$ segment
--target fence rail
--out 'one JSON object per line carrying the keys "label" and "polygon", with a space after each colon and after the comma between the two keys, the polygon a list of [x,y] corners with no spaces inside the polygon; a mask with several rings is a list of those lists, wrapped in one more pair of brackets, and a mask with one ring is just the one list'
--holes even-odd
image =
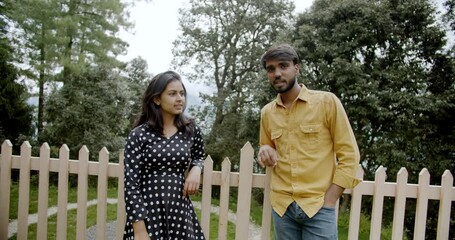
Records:
{"label": "fence rail", "polygon": [[[48,203],[49,176],[52,171],[58,173],[58,206],[56,235],[57,239],[67,239],[68,174],[77,174],[77,216],[76,239],[85,239],[87,226],[87,207],[88,175],[98,176],[97,201],[97,226],[96,239],[105,239],[107,208],[107,183],[109,177],[118,178],[118,195],[116,233],[117,240],[122,238],[125,219],[123,184],[123,155],[119,154],[119,163],[109,163],[109,153],[105,147],[99,153],[98,162],[89,161],[89,151],[85,146],[80,149],[78,160],[69,160],[69,148],[64,144],[60,149],[58,158],[50,158],[50,147],[46,143],[41,146],[39,157],[31,157],[31,145],[27,142],[22,143],[20,156],[12,155],[12,143],[6,139],[1,146],[0,165],[0,239],[8,239],[9,210],[11,204],[19,204],[17,224],[17,239],[27,239],[28,229],[30,174],[31,170],[39,170],[37,239],[47,239],[48,229],[47,213]],[[437,239],[449,239],[452,201],[455,201],[455,191],[452,174],[447,170],[443,173],[441,186],[430,185],[430,175],[427,169],[421,169],[418,184],[407,183],[408,171],[402,167],[397,176],[397,182],[386,182],[386,168],[380,167],[376,172],[374,181],[362,181],[356,188],[343,192],[351,195],[348,238],[358,240],[362,200],[362,196],[373,196],[373,202],[371,215],[370,240],[380,239],[384,198],[391,197],[395,198],[392,231],[392,239],[403,239],[404,222],[406,199],[417,199],[414,239],[425,239],[428,200],[439,200]],[[241,150],[239,172],[230,172],[231,164],[228,158],[223,161],[221,171],[213,171],[213,160],[209,156],[205,162],[205,167],[202,179],[201,224],[207,239],[211,239],[209,235],[212,186],[220,186],[218,233],[217,239],[227,239],[227,228],[229,199],[231,186],[238,189],[235,239],[251,239],[249,229],[252,188],[262,188],[266,197],[269,193],[270,173],[268,168],[266,174],[253,174],[254,150],[248,142]],[[254,236],[265,240],[270,239],[271,213],[269,198],[264,197],[261,236]],[[12,169],[19,169],[19,203],[10,203],[11,173]],[[363,178],[361,167],[356,177]]]}

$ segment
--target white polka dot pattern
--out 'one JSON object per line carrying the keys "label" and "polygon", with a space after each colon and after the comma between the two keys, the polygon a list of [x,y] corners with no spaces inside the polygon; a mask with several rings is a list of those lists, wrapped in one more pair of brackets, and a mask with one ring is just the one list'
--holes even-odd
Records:
{"label": "white polka dot pattern", "polygon": [[127,219],[124,234],[124,239],[134,239],[132,224],[137,221],[144,220],[148,232],[151,239],[183,239],[205,239],[189,197],[183,197],[184,173],[188,166],[199,166],[202,170],[205,157],[203,140],[200,129],[196,126],[195,131],[192,137],[185,137],[181,131],[168,138],[162,136],[144,124],[137,127],[130,132],[125,147],[124,156],[125,200]]}

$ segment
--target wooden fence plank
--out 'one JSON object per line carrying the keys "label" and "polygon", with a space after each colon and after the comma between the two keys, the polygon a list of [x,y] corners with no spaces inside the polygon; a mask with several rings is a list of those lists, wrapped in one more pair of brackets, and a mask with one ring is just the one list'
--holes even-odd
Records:
{"label": "wooden fence plank", "polygon": [[220,200],[219,211],[218,236],[218,240],[226,240],[227,238],[228,213],[229,211],[229,195],[230,189],[229,180],[230,174],[231,164],[228,158],[226,158],[222,163],[222,169],[221,174],[222,178],[220,190]]}
{"label": "wooden fence plank", "polygon": [[116,239],[119,240],[123,239],[123,233],[126,222],[125,204],[124,195],[124,176],[123,172],[124,166],[124,150],[122,149],[119,153],[119,168],[115,169],[120,173],[115,173],[119,176],[118,179],[118,187],[117,191],[118,195],[117,213],[116,234]]}
{"label": "wooden fence plank", "polygon": [[18,240],[27,239],[28,235],[28,216],[29,212],[30,192],[30,166],[31,150],[31,146],[27,140],[21,146],[21,155],[20,174],[19,185],[18,214],[17,237]]}
{"label": "wooden fence plank", "polygon": [[58,202],[57,225],[57,235],[56,239],[66,239],[67,235],[67,224],[68,218],[67,220],[68,192],[68,177],[69,179],[68,168],[69,154],[70,152],[68,147],[65,143],[59,150],[59,161],[58,184]]}
{"label": "wooden fence plank", "polygon": [[11,177],[12,155],[12,145],[9,140],[5,140],[2,144],[2,150],[0,166],[0,201],[2,205],[0,208],[0,239],[7,239],[8,235],[8,225],[9,217],[10,199]]}
{"label": "wooden fence plank", "polygon": [[235,239],[241,239],[246,237],[244,236],[249,236],[250,210],[251,206],[252,184],[253,165],[254,157],[254,150],[250,143],[248,142],[242,147],[240,156],[239,183],[238,191],[237,208],[236,214],[237,216]]}
{"label": "wooden fence plank", "polygon": [[49,188],[49,170],[50,152],[50,148],[48,144],[44,143],[40,149],[40,161],[39,176],[38,211],[37,234],[37,239],[47,239],[47,235],[48,223],[47,219]]}
{"label": "wooden fence plank", "polygon": [[264,190],[263,211],[262,216],[262,220],[261,239],[264,240],[269,240],[270,238],[271,226],[271,215],[272,209],[270,199],[270,189],[271,171],[272,171],[270,167],[266,167],[266,176],[264,181],[266,186]]}
{"label": "wooden fence plank", "polygon": [[418,191],[416,211],[415,225],[414,234],[414,240],[424,240],[425,238],[426,226],[428,199],[427,193],[428,191],[430,179],[430,174],[426,168],[423,168],[419,174],[419,178],[418,182],[419,186]]}
{"label": "wooden fence plank", "polygon": [[86,239],[87,217],[87,201],[88,179],[88,165],[89,153],[88,148],[84,145],[79,151],[78,175],[78,179],[77,202],[77,218],[76,235],[76,239],[81,239],[82,240]]}
{"label": "wooden fence plank", "polygon": [[408,179],[408,174],[407,170],[403,166],[400,170],[397,175],[396,195],[395,200],[394,209],[394,213],[392,229],[392,239],[399,240],[403,239],[404,221],[405,214],[406,198],[406,187]]}
{"label": "wooden fence plank", "polygon": [[97,193],[97,210],[96,235],[96,239],[105,239],[106,228],[107,210],[107,197],[108,179],[108,175],[107,170],[108,172],[109,153],[105,146],[99,153],[99,160]]}
{"label": "wooden fence plank", "polygon": [[384,194],[383,193],[385,180],[386,178],[386,173],[384,167],[380,166],[375,174],[375,183],[373,201],[372,213],[371,217],[370,236],[370,240],[379,240],[381,236],[381,232],[383,207]]}
{"label": "wooden fence plank", "polygon": [[439,206],[438,222],[437,233],[437,239],[449,239],[450,224],[451,208],[452,201],[450,197],[451,190],[453,186],[453,177],[449,170],[446,170],[442,176],[440,205]]}
{"label": "wooden fence plank", "polygon": [[202,178],[202,189],[201,212],[201,216],[200,223],[206,239],[210,239],[210,225],[211,201],[212,187],[213,165],[213,161],[209,155],[204,162],[204,168]]}
{"label": "wooden fence plank", "polygon": [[[362,188],[359,186],[362,186],[363,182],[350,191],[352,191],[351,203],[349,221],[348,240],[358,240],[359,231],[360,219],[361,212],[362,192]],[[363,169],[360,165],[358,169],[358,171],[356,175],[357,178],[363,180],[364,173]]]}

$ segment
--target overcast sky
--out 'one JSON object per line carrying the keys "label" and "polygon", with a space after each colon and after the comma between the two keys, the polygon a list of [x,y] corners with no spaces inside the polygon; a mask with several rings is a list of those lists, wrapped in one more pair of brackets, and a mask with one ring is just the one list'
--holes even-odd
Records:
{"label": "overcast sky", "polygon": [[[171,61],[173,57],[171,51],[172,47],[172,43],[178,35],[178,9],[183,6],[188,6],[188,0],[154,0],[148,3],[141,1],[131,10],[130,19],[136,24],[131,33],[122,33],[121,37],[129,43],[128,54],[119,59],[128,61],[136,57],[140,56],[146,60],[149,67],[149,71],[153,74],[169,70]],[[296,7],[296,12],[301,12],[312,4],[313,0],[294,0]]]}

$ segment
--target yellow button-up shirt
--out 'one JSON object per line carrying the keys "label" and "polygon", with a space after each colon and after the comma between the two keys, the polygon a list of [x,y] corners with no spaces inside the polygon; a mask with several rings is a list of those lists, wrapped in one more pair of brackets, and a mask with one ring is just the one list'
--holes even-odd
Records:
{"label": "yellow button-up shirt", "polygon": [[353,188],[361,181],[354,177],[358,167],[360,156],[355,137],[344,109],[340,101],[334,94],[328,92],[309,90],[303,85],[298,97],[293,103],[289,110],[284,105],[279,94],[275,100],[264,106],[261,112],[260,145],[268,145],[276,149],[278,157],[277,165],[273,167],[271,179],[271,192],[270,196],[273,209],[282,217],[288,207],[294,200],[310,218],[314,216],[324,204],[325,193],[332,183],[344,188]]}

